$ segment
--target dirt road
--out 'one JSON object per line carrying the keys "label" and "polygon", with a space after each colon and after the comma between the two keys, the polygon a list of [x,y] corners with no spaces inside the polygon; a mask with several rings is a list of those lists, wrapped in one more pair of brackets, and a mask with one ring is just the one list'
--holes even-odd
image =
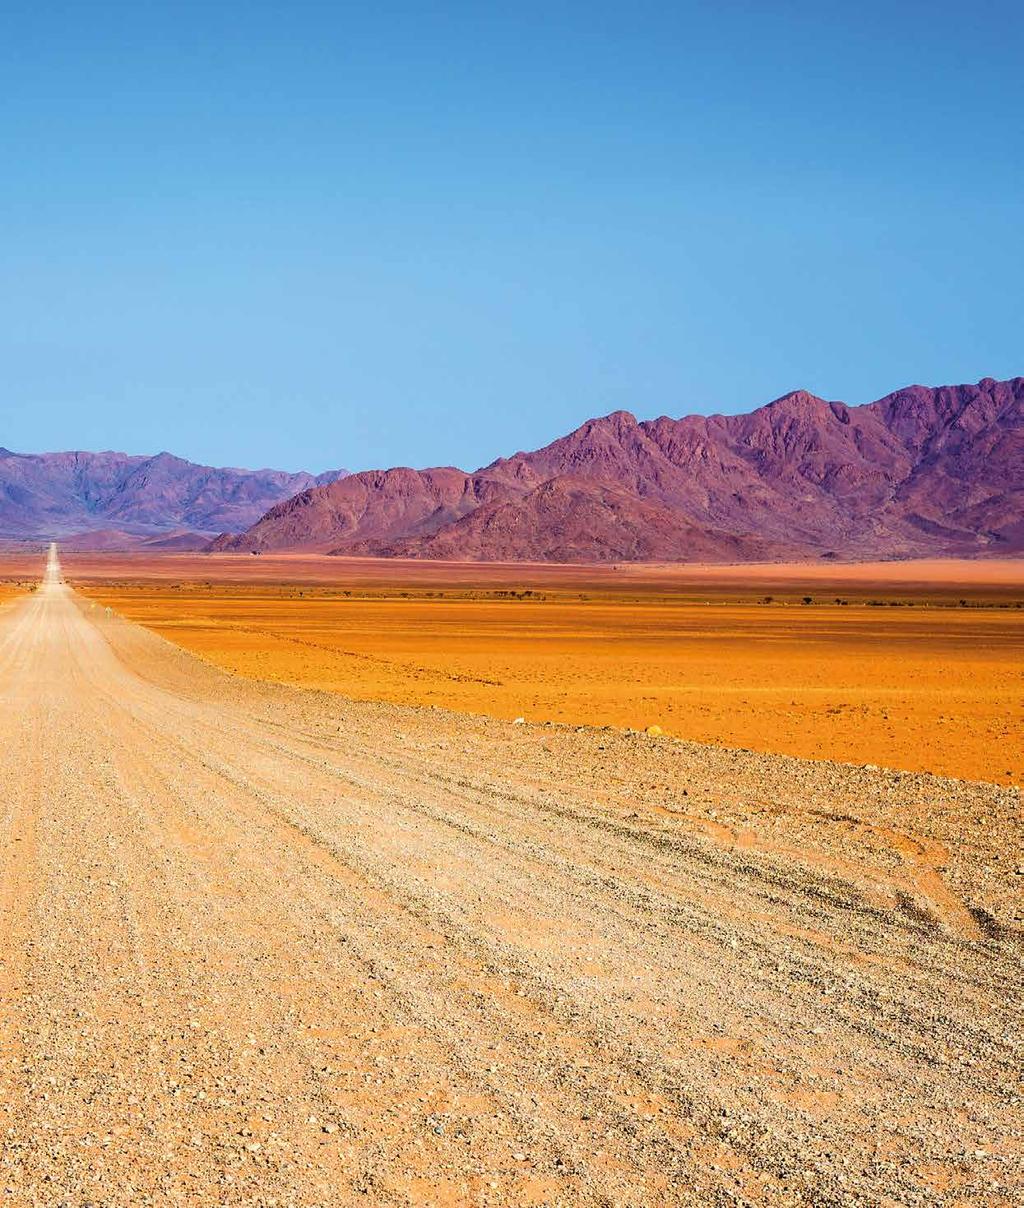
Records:
{"label": "dirt road", "polygon": [[0,823],[0,1188],[10,1204],[611,1204],[1017,1205],[1023,1202],[1021,818],[1018,790],[707,748],[617,732],[525,726],[343,699],[231,678],[71,593],[53,559],[38,591],[0,613],[0,769],[5,790]]}

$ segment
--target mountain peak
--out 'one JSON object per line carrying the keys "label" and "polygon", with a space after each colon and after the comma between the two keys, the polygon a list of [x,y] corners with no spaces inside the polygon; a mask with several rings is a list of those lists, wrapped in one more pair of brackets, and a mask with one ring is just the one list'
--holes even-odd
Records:
{"label": "mountain peak", "polygon": [[613,433],[620,433],[635,429],[639,426],[636,416],[632,413],[623,409],[617,409],[602,416],[589,419],[582,424],[570,435],[583,434],[599,431],[607,431]]}
{"label": "mountain peak", "polygon": [[804,389],[800,388],[789,391],[770,402],[761,410],[772,409],[778,409],[794,411],[799,410],[813,410],[829,406],[828,402],[822,398]]}

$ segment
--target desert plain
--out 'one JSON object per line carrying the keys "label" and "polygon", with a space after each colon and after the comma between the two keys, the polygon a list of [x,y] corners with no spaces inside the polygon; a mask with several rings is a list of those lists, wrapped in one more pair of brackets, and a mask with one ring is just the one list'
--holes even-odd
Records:
{"label": "desert plain", "polygon": [[1024,783],[1024,563],[1017,561],[940,561],[833,565],[568,567],[365,560],[292,556],[138,557],[68,554],[67,573],[86,595],[226,670],[259,679],[336,691],[357,699],[432,706],[501,718],[638,729],[654,726],[675,737],[724,746],[1016,784]]}
{"label": "desert plain", "polygon": [[[857,572],[832,567],[811,592],[804,572],[678,574],[521,569],[514,599],[506,570],[236,560],[57,558],[15,568],[0,606],[0,852],[0,1186],[11,1205],[614,1205],[1016,1208],[1024,1201],[1024,832],[1020,788],[1007,780],[1020,681],[1018,569],[1002,565],[964,597],[963,570],[919,567],[888,590],[898,604],[855,602]],[[913,652],[888,680],[910,703],[927,694],[968,701],[996,727],[1001,666],[1006,736],[977,780],[773,752],[679,738],[609,721],[540,717],[558,671],[584,664],[562,705],[591,696],[602,664],[633,713],[676,642],[698,662],[702,616],[706,657],[737,684],[743,646],[770,648],[757,673],[762,690],[808,646],[785,691],[828,688],[816,662],[865,650],[878,668],[894,647]],[[494,654],[480,635],[497,627],[513,657],[493,678],[516,692],[532,666],[539,707],[521,724],[454,692]],[[430,671],[406,700],[355,699],[348,662],[371,666],[361,692],[422,665]],[[954,749],[973,723],[962,716],[945,740]],[[542,667],[528,650],[552,645]],[[874,648],[892,626],[896,645]]]}

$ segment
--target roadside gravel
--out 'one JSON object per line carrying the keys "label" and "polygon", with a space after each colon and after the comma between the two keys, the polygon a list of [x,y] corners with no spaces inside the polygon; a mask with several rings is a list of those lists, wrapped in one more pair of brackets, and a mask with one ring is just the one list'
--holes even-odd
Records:
{"label": "roadside gravel", "polygon": [[1018,790],[713,748],[615,731],[509,724],[423,709],[366,704],[231,677],[74,595],[54,567],[40,591],[0,613],[0,769],[6,789],[0,820],[0,1186],[11,1204],[169,1204],[1020,1205],[1023,1201],[1024,848]]}

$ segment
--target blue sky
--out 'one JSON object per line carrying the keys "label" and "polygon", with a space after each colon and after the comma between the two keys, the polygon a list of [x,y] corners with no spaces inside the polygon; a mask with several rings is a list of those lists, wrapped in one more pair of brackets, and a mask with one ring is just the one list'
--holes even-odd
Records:
{"label": "blue sky", "polygon": [[470,467],[553,438],[590,416],[624,406],[641,416],[746,410],[796,386],[858,403],[910,382],[940,383],[1024,374],[1024,91],[1024,7],[1015,3],[555,3],[541,4],[77,3],[5,3],[0,10],[0,443],[25,451],[78,447],[172,452],[220,464],[309,468],[455,463]]}

